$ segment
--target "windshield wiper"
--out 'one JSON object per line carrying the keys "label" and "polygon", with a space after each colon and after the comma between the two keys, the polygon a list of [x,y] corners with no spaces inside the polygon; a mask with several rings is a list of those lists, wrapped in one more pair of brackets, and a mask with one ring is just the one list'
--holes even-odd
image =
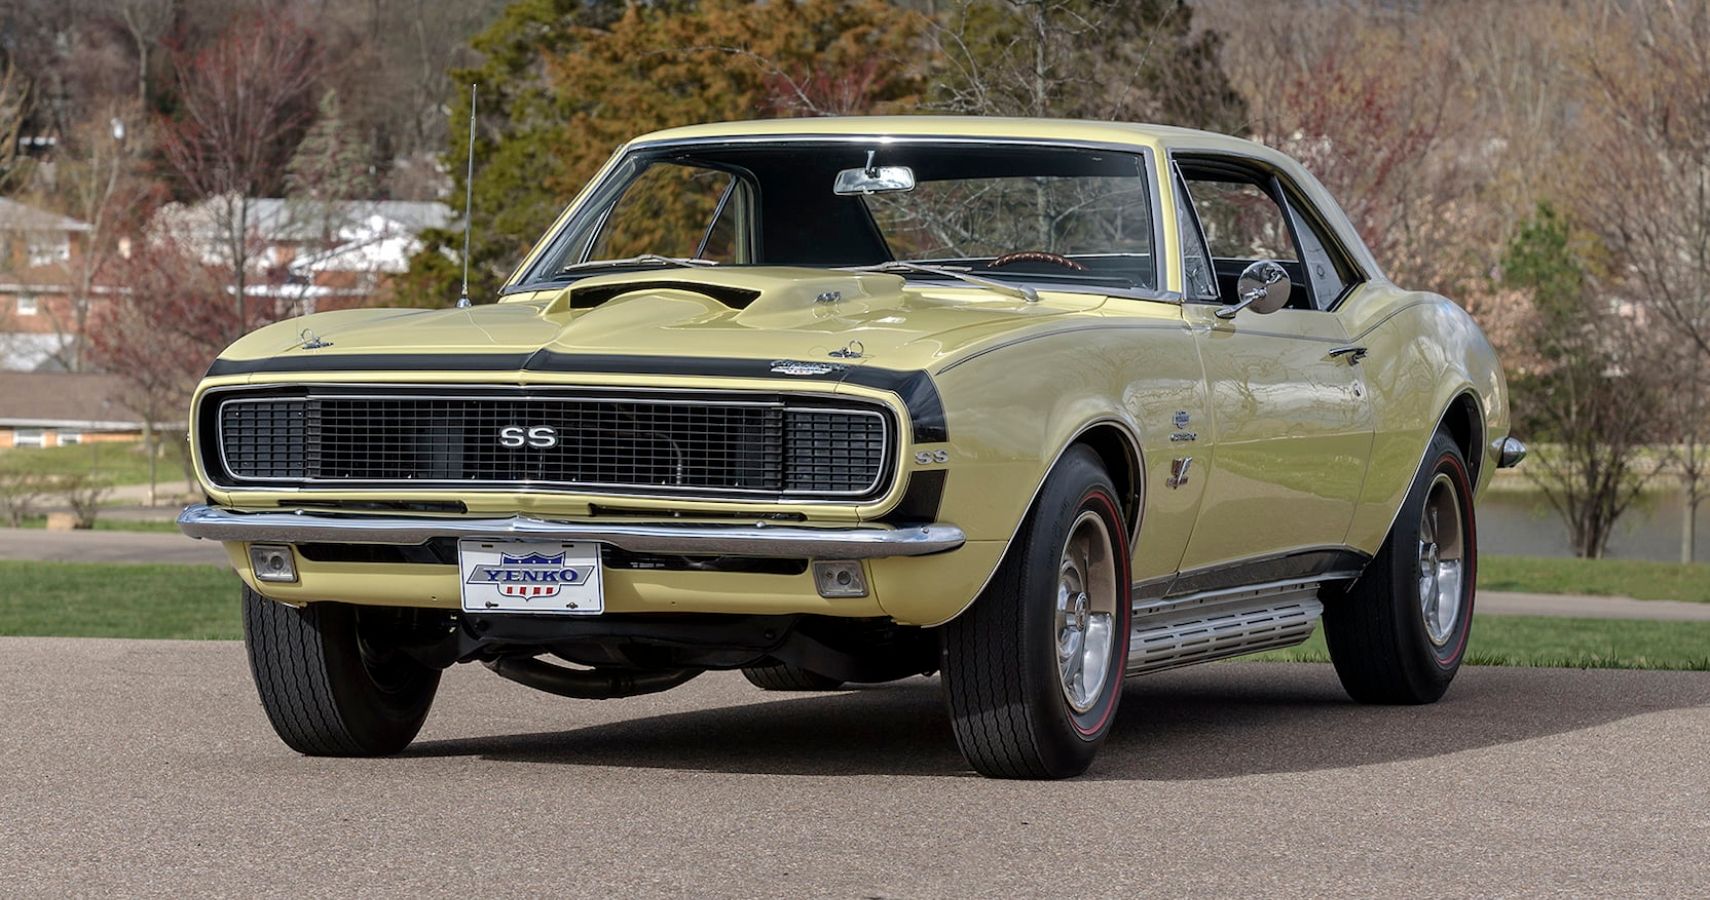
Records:
{"label": "windshield wiper", "polygon": [[719,265],[718,261],[709,259],[672,257],[655,254],[645,254],[633,257],[607,260],[594,260],[562,266],[557,271],[557,275],[580,270],[604,267],[639,265],[672,265],[684,267],[710,267]]}
{"label": "windshield wiper", "polygon": [[1039,302],[1039,294],[1031,286],[1010,284],[953,269],[925,265],[899,260],[865,266],[842,267],[844,271],[859,272],[870,272],[896,274],[904,272],[922,273],[951,278],[986,288],[1033,303]]}

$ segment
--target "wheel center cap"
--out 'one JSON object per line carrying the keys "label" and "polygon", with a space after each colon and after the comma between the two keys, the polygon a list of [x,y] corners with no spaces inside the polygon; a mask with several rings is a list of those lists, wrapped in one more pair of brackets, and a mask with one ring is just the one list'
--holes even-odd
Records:
{"label": "wheel center cap", "polygon": [[1076,627],[1081,630],[1085,630],[1089,613],[1090,599],[1085,592],[1077,594],[1075,599],[1074,612]]}

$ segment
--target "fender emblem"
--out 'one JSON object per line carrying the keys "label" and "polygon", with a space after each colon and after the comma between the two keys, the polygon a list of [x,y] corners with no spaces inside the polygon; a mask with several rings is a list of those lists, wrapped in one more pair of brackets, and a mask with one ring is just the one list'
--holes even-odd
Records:
{"label": "fender emblem", "polygon": [[1186,484],[1189,478],[1189,472],[1193,459],[1192,457],[1175,458],[1172,463],[1170,476],[1166,479],[1166,486],[1172,489],[1176,489]]}

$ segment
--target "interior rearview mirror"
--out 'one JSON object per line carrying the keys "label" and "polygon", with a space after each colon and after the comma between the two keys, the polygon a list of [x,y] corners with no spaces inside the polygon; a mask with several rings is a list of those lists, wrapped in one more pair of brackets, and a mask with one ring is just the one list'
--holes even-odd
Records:
{"label": "interior rearview mirror", "polygon": [[1218,309],[1216,314],[1218,318],[1231,319],[1243,309],[1252,308],[1256,313],[1267,314],[1282,308],[1288,303],[1293,287],[1292,282],[1283,266],[1273,260],[1261,260],[1253,263],[1244,270],[1237,280],[1238,303]]}
{"label": "interior rearview mirror", "polygon": [[845,169],[838,172],[834,185],[834,193],[841,196],[912,191],[916,184],[912,168],[901,166],[874,167],[869,159],[869,165],[865,167]]}

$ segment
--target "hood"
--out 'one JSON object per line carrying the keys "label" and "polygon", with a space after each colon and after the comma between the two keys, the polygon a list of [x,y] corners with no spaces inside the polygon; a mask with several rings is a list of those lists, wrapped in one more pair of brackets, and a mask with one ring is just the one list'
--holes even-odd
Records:
{"label": "hood", "polygon": [[222,357],[229,359],[375,353],[526,353],[543,350],[559,353],[821,361],[831,359],[898,369],[924,369],[996,337],[1066,315],[1097,309],[1106,299],[1095,295],[1044,293],[1037,304],[959,283],[906,286],[899,275],[848,273],[806,268],[756,267],[737,269],[671,269],[588,277],[564,288],[514,295],[497,304],[437,310],[371,309],[321,313],[271,325],[238,341]]}

